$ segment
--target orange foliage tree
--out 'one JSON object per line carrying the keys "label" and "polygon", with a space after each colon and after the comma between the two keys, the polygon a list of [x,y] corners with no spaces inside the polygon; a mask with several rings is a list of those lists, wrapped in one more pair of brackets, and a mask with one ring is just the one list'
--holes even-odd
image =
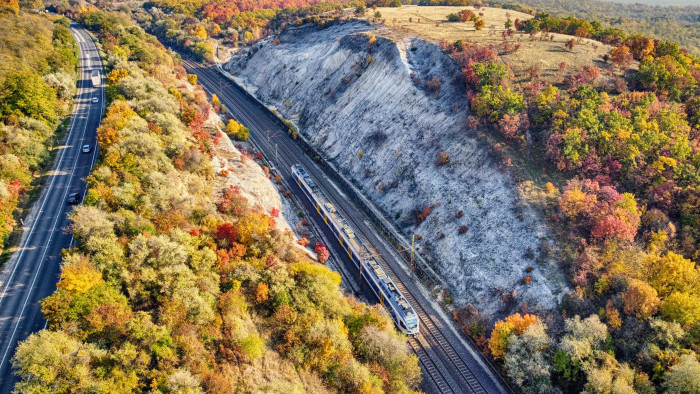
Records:
{"label": "orange foliage tree", "polygon": [[660,302],[657,291],[649,284],[640,280],[632,279],[629,284],[627,290],[624,294],[624,312],[629,315],[633,315],[640,319],[647,319],[656,313]]}
{"label": "orange foliage tree", "polygon": [[136,112],[124,101],[116,101],[110,106],[100,127],[97,131],[98,142],[101,148],[105,149],[118,141],[118,131],[122,129],[132,118],[137,116]]}
{"label": "orange foliage tree", "polygon": [[259,282],[256,287],[255,292],[255,299],[257,303],[262,303],[268,300],[269,296],[269,287],[266,283],[262,282]]}
{"label": "orange foliage tree", "polygon": [[496,322],[489,341],[489,348],[492,354],[496,358],[501,358],[505,356],[510,338],[513,335],[520,335],[532,324],[538,323],[539,320],[536,315],[528,314],[521,315],[520,313],[516,313],[503,320]]}

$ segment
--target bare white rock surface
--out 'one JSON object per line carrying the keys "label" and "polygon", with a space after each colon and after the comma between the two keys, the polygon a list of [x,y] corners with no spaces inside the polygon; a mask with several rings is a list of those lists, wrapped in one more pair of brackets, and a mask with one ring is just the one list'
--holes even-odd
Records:
{"label": "bare white rock surface", "polygon": [[[409,238],[414,232],[421,235],[418,252],[431,260],[449,287],[454,301],[459,304],[473,303],[481,312],[494,315],[505,310],[501,294],[516,291],[517,307],[525,303],[530,311],[551,311],[567,289],[562,272],[555,262],[539,253],[541,243],[549,242],[549,232],[535,210],[521,203],[513,179],[499,170],[487,147],[466,127],[469,108],[457,65],[434,44],[413,37],[391,40],[380,37],[384,31],[360,22],[350,22],[320,30],[310,27],[291,30],[281,35],[279,46],[269,40],[255,45],[253,51],[239,51],[225,66],[256,97],[299,126],[302,134],[340,168]],[[424,222],[415,225],[413,211],[430,205],[432,212]],[[435,94],[427,88],[427,81],[434,77],[441,81],[441,86]],[[441,166],[436,164],[439,152],[448,152],[451,163]],[[370,48],[368,37],[376,33],[377,43]],[[458,234],[458,228],[463,225],[469,228],[465,234]],[[522,279],[531,275],[532,282],[527,286]],[[535,267],[532,273],[525,273],[528,266]],[[461,209],[464,217],[455,217]]]}

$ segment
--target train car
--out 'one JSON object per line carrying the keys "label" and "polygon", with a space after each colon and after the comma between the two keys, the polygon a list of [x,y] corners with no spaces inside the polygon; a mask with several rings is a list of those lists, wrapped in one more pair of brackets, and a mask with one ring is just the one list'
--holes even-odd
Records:
{"label": "train car", "polygon": [[408,335],[414,335],[418,333],[419,329],[418,319],[414,309],[383,269],[369,250],[357,236],[347,221],[335,208],[330,201],[314,182],[304,168],[298,164],[291,166],[293,178],[306,196],[314,205],[315,209],[329,227],[338,241],[376,296],[386,308],[397,326],[402,332]]}

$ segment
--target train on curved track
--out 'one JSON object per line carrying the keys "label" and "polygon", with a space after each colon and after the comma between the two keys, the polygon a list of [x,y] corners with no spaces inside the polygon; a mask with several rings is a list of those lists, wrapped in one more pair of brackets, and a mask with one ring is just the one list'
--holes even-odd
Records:
{"label": "train on curved track", "polygon": [[344,219],[310,177],[307,171],[300,164],[296,164],[291,167],[293,177],[299,186],[329,227],[360,273],[381,303],[385,306],[399,330],[408,335],[416,335],[419,330],[418,316],[413,308],[379,264],[370,251],[356,235],[348,222]]}

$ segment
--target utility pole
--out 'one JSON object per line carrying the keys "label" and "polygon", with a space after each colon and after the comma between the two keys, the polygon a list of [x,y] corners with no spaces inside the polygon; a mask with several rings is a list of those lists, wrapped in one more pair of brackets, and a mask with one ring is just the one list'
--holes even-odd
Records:
{"label": "utility pole", "polygon": [[415,232],[412,237],[411,254],[410,264],[411,274],[411,279],[413,279],[415,268],[414,262],[415,242]]}
{"label": "utility pole", "polygon": [[275,158],[277,162],[278,158],[277,151],[278,149],[278,145],[279,144],[275,143]]}

